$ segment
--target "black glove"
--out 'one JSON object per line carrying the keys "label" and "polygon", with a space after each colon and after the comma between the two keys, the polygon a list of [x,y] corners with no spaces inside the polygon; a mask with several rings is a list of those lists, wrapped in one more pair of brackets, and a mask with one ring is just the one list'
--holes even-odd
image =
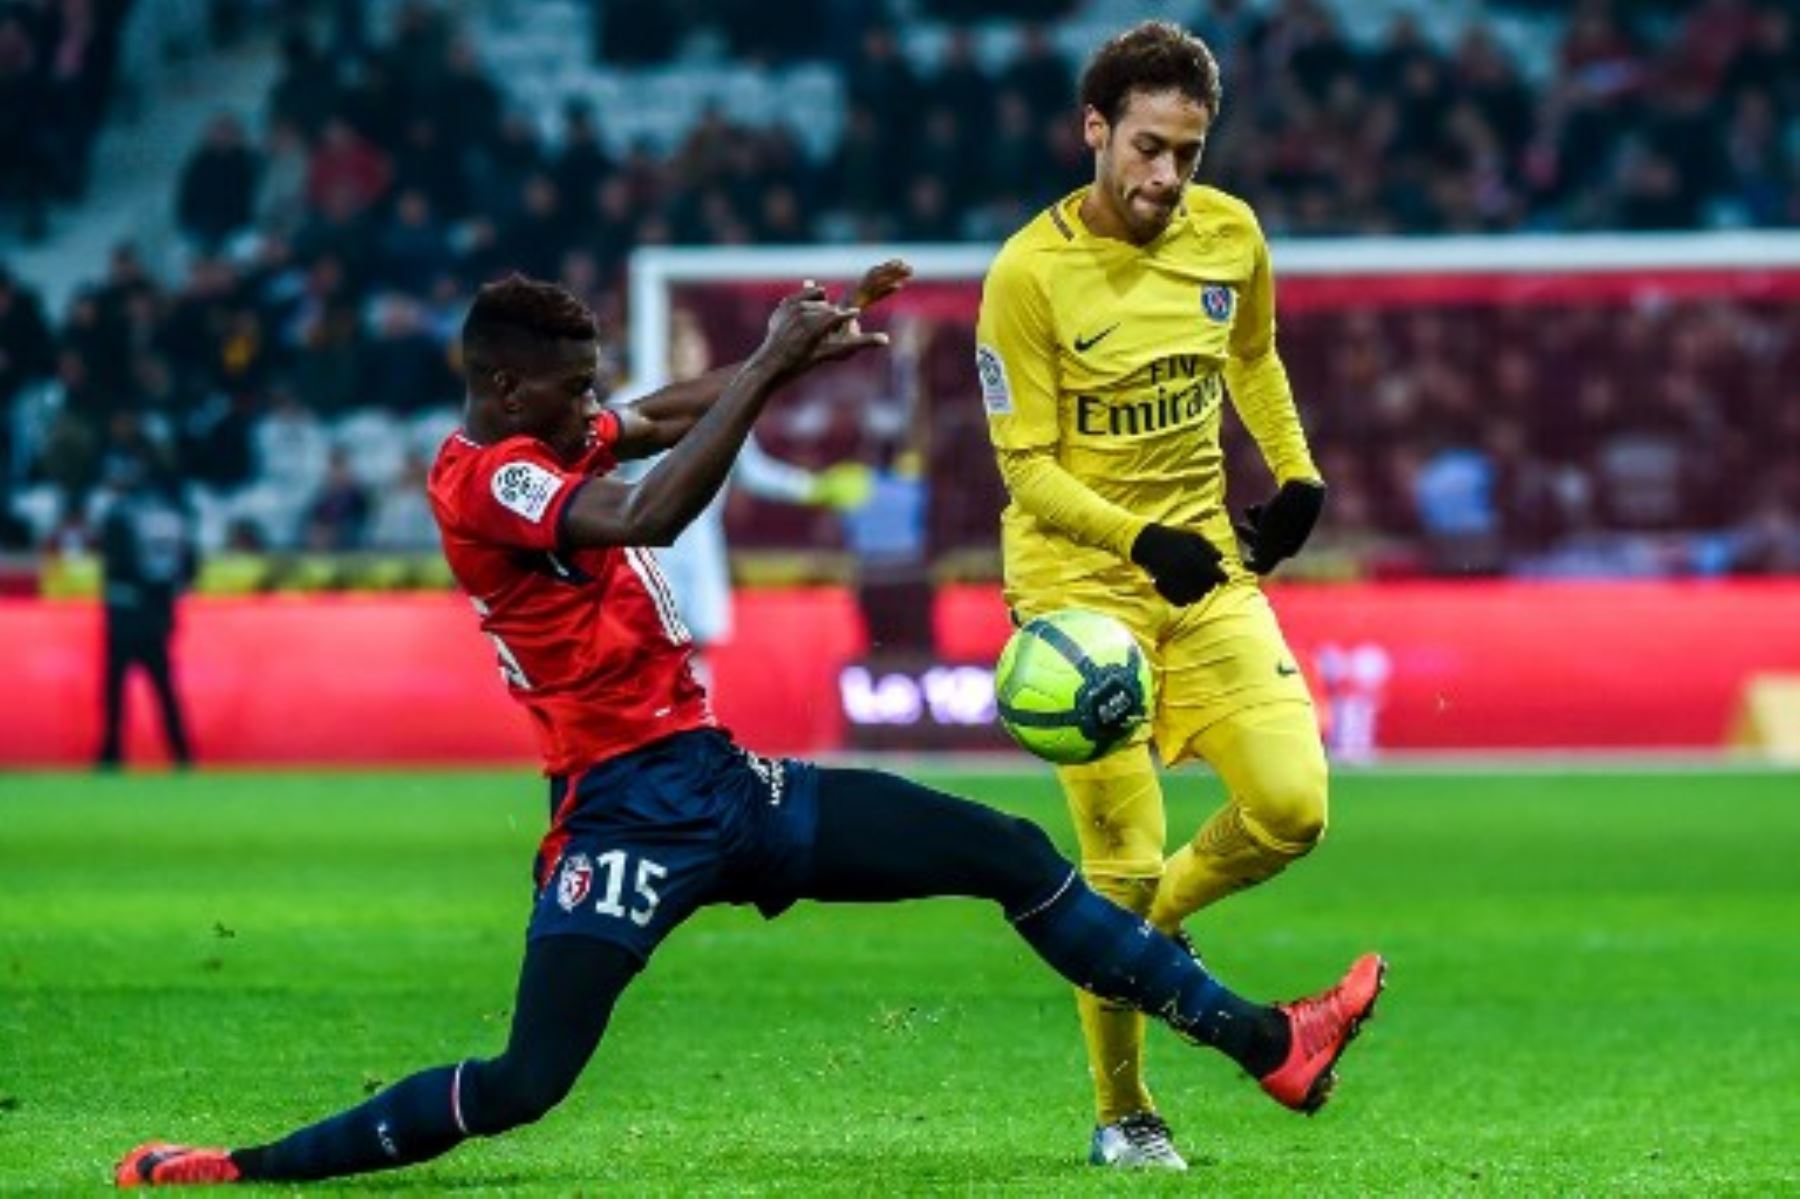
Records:
{"label": "black glove", "polygon": [[1168,601],[1178,606],[1193,604],[1227,579],[1220,551],[1199,534],[1152,523],[1139,532],[1130,549],[1131,560],[1149,572],[1157,591]]}
{"label": "black glove", "polygon": [[1259,575],[1267,575],[1280,562],[1297,554],[1306,541],[1323,511],[1326,489],[1322,482],[1292,480],[1283,484],[1267,504],[1250,506],[1245,511],[1245,519],[1235,527],[1241,541],[1242,560],[1247,568]]}

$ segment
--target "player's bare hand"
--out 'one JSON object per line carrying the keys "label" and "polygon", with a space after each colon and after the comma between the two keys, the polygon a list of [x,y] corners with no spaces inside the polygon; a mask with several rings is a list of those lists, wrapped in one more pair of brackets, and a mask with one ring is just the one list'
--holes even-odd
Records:
{"label": "player's bare hand", "polygon": [[804,368],[819,360],[816,352],[825,340],[837,335],[839,347],[832,356],[839,357],[870,345],[885,344],[885,335],[840,332],[858,316],[858,308],[835,305],[827,301],[822,288],[809,284],[800,291],[783,298],[771,316],[766,337],[755,357],[783,372]]}
{"label": "player's bare hand", "polygon": [[[869,269],[845,301],[860,312],[888,298],[906,285],[913,273],[910,265],[901,259],[890,259]],[[889,343],[886,334],[865,334],[858,320],[853,320],[837,329],[820,343],[814,352],[813,364],[839,360],[872,346],[884,346]]]}

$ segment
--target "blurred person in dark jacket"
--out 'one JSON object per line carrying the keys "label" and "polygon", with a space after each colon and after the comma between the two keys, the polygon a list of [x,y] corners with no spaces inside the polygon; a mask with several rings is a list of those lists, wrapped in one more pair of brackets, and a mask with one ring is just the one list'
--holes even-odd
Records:
{"label": "blurred person in dark jacket", "polygon": [[32,289],[16,280],[0,265],[0,405],[5,404],[26,382],[50,375],[54,370],[56,347],[40,296]]}
{"label": "blurred person in dark jacket", "polygon": [[307,510],[304,527],[304,548],[310,552],[329,553],[362,548],[372,505],[368,490],[356,476],[347,450],[340,446],[331,450],[326,475]]}
{"label": "blurred person in dark jacket", "polygon": [[121,455],[111,462],[109,481],[114,493],[101,525],[99,543],[104,575],[105,665],[103,696],[103,734],[96,761],[100,769],[117,769],[122,763],[123,688],[127,672],[135,665],[147,673],[159,705],[170,757],[179,769],[192,765],[192,752],[174,682],[169,647],[175,627],[177,600],[196,575],[197,559],[189,518],[171,482],[147,455]]}
{"label": "blurred person in dark jacket", "polygon": [[250,225],[255,209],[255,194],[261,168],[259,158],[236,118],[228,114],[214,118],[202,143],[188,159],[181,174],[177,198],[177,218],[182,232],[207,252],[216,252],[228,237]]}

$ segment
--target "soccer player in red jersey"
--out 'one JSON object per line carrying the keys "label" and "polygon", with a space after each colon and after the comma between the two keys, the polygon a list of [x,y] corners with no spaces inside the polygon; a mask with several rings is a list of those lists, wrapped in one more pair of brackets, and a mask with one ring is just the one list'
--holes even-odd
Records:
{"label": "soccer player in red jersey", "polygon": [[[1089,889],[1036,825],[883,773],[763,758],[738,747],[716,723],[690,670],[688,641],[648,546],[665,545],[715,496],[761,409],[785,379],[885,341],[856,327],[858,308],[835,305],[810,286],[778,304],[761,347],[742,365],[611,410],[594,395],[596,348],[592,315],[563,289],[515,277],[482,288],[461,333],[468,397],[462,430],[444,443],[428,485],[448,558],[496,649],[507,686],[532,717],[549,775],[550,828],[538,852],[537,886],[509,1038],[503,1053],[422,1070],[356,1106],[269,1143],[231,1150],[150,1143],[135,1148],[115,1169],[119,1186],[325,1179],[427,1161],[471,1137],[494,1135],[540,1118],[567,1094],[599,1043],[616,1000],[664,937],[702,905],[751,902],[771,918],[798,900],[884,902],[949,894],[992,900],[1042,960],[1073,983],[1158,1016],[1185,1039],[1226,1052],[1287,1107],[1311,1112],[1328,1097],[1338,1056],[1372,1007],[1382,982],[1382,960],[1366,955],[1329,991],[1290,1004],[1258,1005],[1229,992],[1189,952]],[[889,262],[865,275],[858,302],[874,303],[903,284],[909,269]],[[618,459],[668,452],[635,486],[606,477]]]}

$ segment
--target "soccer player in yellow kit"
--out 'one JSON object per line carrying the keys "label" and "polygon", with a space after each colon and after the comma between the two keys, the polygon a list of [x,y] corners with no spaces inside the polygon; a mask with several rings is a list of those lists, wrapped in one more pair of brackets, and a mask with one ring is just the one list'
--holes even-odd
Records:
{"label": "soccer player in yellow kit", "polygon": [[[986,277],[977,334],[977,369],[992,438],[1011,501],[1001,520],[1007,600],[1019,621],[1071,606],[1112,614],[1133,630],[1157,669],[1157,702],[1147,735],[1096,763],[1059,768],[1091,886],[1171,934],[1197,909],[1272,876],[1316,845],[1327,827],[1327,768],[1309,692],[1257,579],[1303,545],[1322,509],[1325,487],[1311,457],[1275,344],[1274,291],[1266,243],[1251,208],[1237,198],[1190,182],[1222,100],[1217,64],[1203,42],[1171,24],[1149,21],[1111,39],[1093,56],[1080,81],[1086,140],[1096,157],[1095,180],[1042,213],[1005,243]],[[1142,1078],[1143,1018],[1136,1012],[1078,995],[1098,1109],[1089,1160],[1102,1165],[1186,1168]],[[1217,771],[1230,797],[1165,863],[1165,813],[1148,741],[1169,765],[1200,757]],[[1228,397],[1270,465],[1280,487],[1234,530],[1226,505],[1219,419]]]}

